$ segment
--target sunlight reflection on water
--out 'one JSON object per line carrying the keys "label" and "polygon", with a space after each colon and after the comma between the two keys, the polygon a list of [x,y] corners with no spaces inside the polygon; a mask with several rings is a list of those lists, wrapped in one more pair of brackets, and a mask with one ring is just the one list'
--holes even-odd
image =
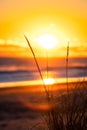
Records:
{"label": "sunlight reflection on water", "polygon": [[[29,86],[34,85],[32,86],[39,85],[43,85],[43,84],[42,80],[31,80],[27,81],[20,81],[8,82],[4,82],[0,83],[0,88],[11,87],[23,87],[21,86],[25,87],[23,86]],[[66,83],[66,78],[56,78],[52,79],[54,78],[48,78],[50,79],[45,79],[45,81],[46,85],[60,83]],[[83,78],[82,77],[80,78],[70,78],[69,77],[68,82],[72,82],[85,81],[83,80],[87,81],[87,77]]]}

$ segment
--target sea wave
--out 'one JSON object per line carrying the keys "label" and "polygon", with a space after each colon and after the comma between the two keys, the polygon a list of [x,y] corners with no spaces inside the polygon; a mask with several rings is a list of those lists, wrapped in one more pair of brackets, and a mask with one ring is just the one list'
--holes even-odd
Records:
{"label": "sea wave", "polygon": [[[13,82],[17,82],[32,81],[33,84],[35,82],[33,81],[41,80],[41,78],[37,68],[33,59],[28,59],[16,58],[12,59],[14,58],[1,58],[0,61],[0,83]],[[46,77],[44,78],[48,77],[56,79],[62,79],[66,78],[66,62],[64,58],[63,59],[59,59],[55,58],[53,59],[49,59],[48,63],[48,67],[47,69],[46,63],[46,59],[39,59],[38,61],[41,71],[43,78]],[[69,60],[68,75],[69,79],[72,78],[82,78],[87,77],[87,58],[73,58]]]}

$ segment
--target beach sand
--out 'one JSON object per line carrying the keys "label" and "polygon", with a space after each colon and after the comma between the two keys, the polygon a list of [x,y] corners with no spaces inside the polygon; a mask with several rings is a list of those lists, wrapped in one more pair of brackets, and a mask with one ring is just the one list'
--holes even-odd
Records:
{"label": "beach sand", "polygon": [[[19,130],[19,129],[23,130],[27,130],[31,128],[34,130],[40,129],[46,126],[44,124],[42,117],[43,119],[43,114],[48,108],[46,102],[46,94],[45,94],[43,86],[39,85],[35,86],[35,85],[33,86],[15,87],[5,88],[1,88],[0,91],[0,130]],[[56,97],[61,95],[62,93],[67,91],[66,86],[67,88],[66,84],[55,84],[48,87],[53,90],[53,96]],[[69,89],[70,89],[78,83],[69,83]]]}

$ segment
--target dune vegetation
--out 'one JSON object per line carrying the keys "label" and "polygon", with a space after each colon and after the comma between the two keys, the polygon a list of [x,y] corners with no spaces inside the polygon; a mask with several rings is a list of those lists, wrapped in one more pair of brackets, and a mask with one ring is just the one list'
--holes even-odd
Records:
{"label": "dune vegetation", "polygon": [[[34,60],[36,64],[38,71],[43,82],[43,86],[45,90],[46,98],[48,105],[54,107],[50,107],[50,109],[46,111],[45,111],[44,115],[43,119],[44,117],[43,125],[47,127],[44,128],[47,130],[87,130],[87,82],[84,80],[75,84],[73,84],[74,86],[70,89],[68,81],[68,69],[69,51],[69,44],[68,42],[66,57],[66,89],[61,95],[57,97],[56,102],[56,104],[54,100],[56,100],[55,99],[52,94],[47,88],[47,87],[44,82],[43,78],[38,62],[32,47],[29,42],[29,41],[25,35],[25,39],[26,39],[30,49],[33,55]],[[34,129],[39,125],[40,124],[36,125],[35,124]],[[32,126],[31,130],[33,128]]]}

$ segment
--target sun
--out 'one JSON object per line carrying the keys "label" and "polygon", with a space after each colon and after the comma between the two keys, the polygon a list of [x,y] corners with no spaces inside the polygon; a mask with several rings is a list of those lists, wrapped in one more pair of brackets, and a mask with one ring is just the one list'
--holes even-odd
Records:
{"label": "sun", "polygon": [[51,49],[57,45],[58,44],[58,40],[54,35],[50,34],[44,34],[40,36],[37,38],[37,41],[40,45],[46,49]]}

